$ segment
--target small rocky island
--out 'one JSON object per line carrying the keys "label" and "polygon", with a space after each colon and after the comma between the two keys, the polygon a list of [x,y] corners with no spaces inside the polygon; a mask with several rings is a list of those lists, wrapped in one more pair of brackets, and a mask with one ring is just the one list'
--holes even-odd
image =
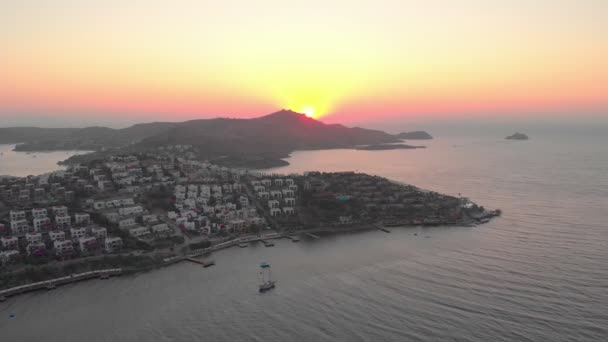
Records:
{"label": "small rocky island", "polygon": [[398,139],[417,140],[429,140],[434,138],[428,133],[424,131],[413,131],[411,132],[404,132],[397,134]]}
{"label": "small rocky island", "polygon": [[512,135],[506,137],[505,139],[510,140],[528,140],[529,138],[527,135],[522,133],[517,132]]}

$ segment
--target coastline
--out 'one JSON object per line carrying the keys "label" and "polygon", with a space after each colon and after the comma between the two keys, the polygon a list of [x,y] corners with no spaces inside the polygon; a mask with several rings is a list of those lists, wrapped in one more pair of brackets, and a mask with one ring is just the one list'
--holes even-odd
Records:
{"label": "coastline", "polygon": [[[125,267],[122,265],[118,268],[111,269],[111,276],[130,275],[167,267],[188,260],[188,258],[195,258],[203,256],[210,256],[215,252],[239,246],[240,244],[256,242],[268,240],[287,239],[292,239],[294,235],[307,236],[313,239],[318,239],[328,235],[347,234],[377,230],[390,234],[390,230],[383,226],[378,224],[356,224],[356,225],[341,227],[329,227],[283,232],[285,233],[273,233],[257,236],[246,236],[216,244],[208,248],[192,251],[183,255],[176,255],[165,257],[160,259],[158,254],[144,257],[156,262],[148,265],[132,267]],[[68,279],[69,276],[50,278],[35,282],[30,282],[7,288],[0,288],[0,302],[4,301],[22,294],[39,290],[50,289],[45,286],[34,286],[40,283],[50,283],[58,286],[97,278],[104,279],[99,277],[100,274],[109,272],[107,268],[84,272],[84,274],[95,274],[92,276],[85,276]],[[446,224],[437,225],[433,224],[423,225],[406,225],[390,226],[390,229],[401,229],[425,227],[473,227],[478,225],[473,223],[466,224],[456,224],[452,225]],[[25,290],[18,290],[30,286],[34,288]],[[24,270],[14,273],[25,272]]]}

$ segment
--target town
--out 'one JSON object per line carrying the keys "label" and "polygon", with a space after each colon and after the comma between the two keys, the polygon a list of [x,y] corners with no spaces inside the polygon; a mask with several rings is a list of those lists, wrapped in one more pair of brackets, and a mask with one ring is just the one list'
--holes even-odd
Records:
{"label": "town", "polygon": [[[241,169],[233,169],[198,160],[189,145],[163,146],[146,153],[112,156],[83,165],[71,165],[67,169],[44,175],[21,178],[5,178],[0,181],[0,261],[5,275],[46,266],[55,267],[54,275],[62,276],[75,271],[91,271],[103,261],[113,260],[110,266],[122,266],[129,258],[152,259],[159,263],[192,253],[259,240],[284,237],[297,241],[296,234],[343,231],[381,227],[416,225],[469,225],[486,222],[500,211],[487,211],[466,199],[444,195],[393,182],[383,178],[355,172],[328,173],[310,172],[300,175],[276,175]],[[0,287],[20,285],[26,278],[6,276]],[[39,274],[31,280],[41,280],[49,277]]]}

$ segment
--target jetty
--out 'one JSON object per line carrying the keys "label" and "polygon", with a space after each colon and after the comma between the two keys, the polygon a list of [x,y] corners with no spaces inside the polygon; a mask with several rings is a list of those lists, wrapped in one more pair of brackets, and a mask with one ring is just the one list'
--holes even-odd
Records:
{"label": "jetty", "polygon": [[379,230],[380,230],[386,233],[389,233],[392,232],[381,224],[379,223],[374,223],[373,226]]}
{"label": "jetty", "polygon": [[274,246],[274,243],[260,239],[259,241],[263,244],[264,244],[265,247],[270,247]]}
{"label": "jetty", "polygon": [[318,239],[321,237],[312,234],[310,233],[305,233],[305,235],[309,236],[316,239]]}
{"label": "jetty", "polygon": [[50,290],[62,285],[94,278],[105,278],[122,274],[122,268],[117,268],[115,269],[108,269],[92,271],[82,273],[74,274],[68,276],[56,278],[48,280],[19,286],[6,289],[0,291],[0,301],[6,300],[8,297],[27,292],[44,289]]}
{"label": "jetty", "polygon": [[209,267],[215,265],[215,262],[211,260],[209,260],[197,259],[192,257],[188,257],[184,259],[186,260],[197,264],[199,264],[206,268],[207,267]]}
{"label": "jetty", "polygon": [[284,235],[284,237],[292,241],[293,242],[298,242],[300,241],[299,238],[298,238],[294,236]]}

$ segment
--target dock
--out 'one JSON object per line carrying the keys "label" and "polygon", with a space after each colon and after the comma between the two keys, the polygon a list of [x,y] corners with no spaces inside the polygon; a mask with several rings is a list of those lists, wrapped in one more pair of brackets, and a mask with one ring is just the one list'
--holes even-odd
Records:
{"label": "dock", "polygon": [[34,283],[28,284],[6,289],[0,291],[0,301],[6,300],[8,297],[27,292],[44,289],[49,290],[54,289],[58,286],[71,283],[94,278],[114,276],[122,274],[122,268],[117,268],[115,269],[108,269],[92,271],[82,273],[74,274],[67,276]]}
{"label": "dock", "polygon": [[270,247],[274,246],[274,243],[260,239],[259,241],[263,243],[265,247]]}
{"label": "dock", "polygon": [[374,225],[375,229],[376,227],[379,231],[380,230],[386,233],[390,233],[391,231],[383,226],[382,224],[376,223]]}
{"label": "dock", "polygon": [[309,236],[316,239],[318,239],[321,237],[312,234],[310,233],[305,233],[305,235]]}
{"label": "dock", "polygon": [[298,242],[300,241],[299,238],[298,238],[294,236],[285,235],[284,237],[292,241],[293,242]]}
{"label": "dock", "polygon": [[198,259],[191,257],[186,257],[185,260],[202,265],[204,267],[208,267],[216,264],[211,260],[206,260]]}

